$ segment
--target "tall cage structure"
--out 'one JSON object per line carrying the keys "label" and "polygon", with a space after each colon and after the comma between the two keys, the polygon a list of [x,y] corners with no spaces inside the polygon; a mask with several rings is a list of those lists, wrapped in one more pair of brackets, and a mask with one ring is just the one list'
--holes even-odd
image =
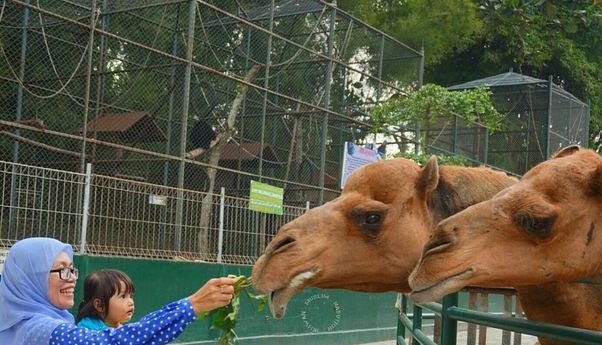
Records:
{"label": "tall cage structure", "polygon": [[[96,173],[203,191],[225,185],[228,195],[247,196],[250,178],[286,187],[286,201],[292,204],[318,204],[337,195],[343,142],[361,140],[368,132],[368,112],[378,100],[387,95],[405,92],[420,85],[422,54],[354,18],[331,4],[315,0],[148,1],[88,0],[45,2],[35,0],[3,1],[0,19],[0,118],[3,122],[1,160],[83,172],[85,163],[92,162]],[[243,86],[248,87],[244,100],[235,113],[230,115],[234,100]],[[243,81],[253,66],[258,68],[254,77]],[[213,147],[220,134],[224,134],[219,145]],[[197,148],[196,155],[186,155]]]}
{"label": "tall cage structure", "polygon": [[[10,0],[0,2],[0,161],[2,168],[2,197],[0,203],[0,247],[7,247],[17,239],[32,236],[53,236],[91,253],[160,257],[179,257],[214,261],[221,257],[236,262],[252,262],[280,226],[311,207],[338,196],[344,141],[361,142],[369,134],[369,112],[380,99],[421,86],[423,55],[326,2],[315,0],[75,0],[66,1]],[[284,215],[261,214],[247,209],[250,179],[284,188]]]}
{"label": "tall cage structure", "polygon": [[449,87],[448,90],[464,90],[484,86],[489,87],[493,93],[492,101],[497,110],[504,115],[502,129],[483,138],[480,149],[485,154],[481,156],[481,162],[500,168],[520,176],[537,164],[547,159],[557,150],[571,144],[588,145],[590,106],[552,82],[552,78],[546,80],[530,77],[510,71],[509,72]]}

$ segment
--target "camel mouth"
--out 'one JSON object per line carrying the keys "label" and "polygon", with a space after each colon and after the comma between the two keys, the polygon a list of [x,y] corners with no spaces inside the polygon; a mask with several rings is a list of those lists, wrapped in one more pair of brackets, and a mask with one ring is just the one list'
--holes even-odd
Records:
{"label": "camel mouth", "polygon": [[318,270],[314,269],[311,269],[298,274],[294,277],[291,280],[287,286],[283,288],[273,290],[268,293],[269,310],[275,319],[282,319],[285,315],[288,303],[293,296],[304,288],[306,282],[317,274]]}
{"label": "camel mouth", "polygon": [[437,300],[457,289],[462,287],[466,284],[461,283],[462,281],[471,277],[475,274],[476,271],[472,266],[466,270],[452,275],[446,278],[440,280],[425,288],[416,291],[412,291],[410,295],[414,303],[419,304],[430,302]]}

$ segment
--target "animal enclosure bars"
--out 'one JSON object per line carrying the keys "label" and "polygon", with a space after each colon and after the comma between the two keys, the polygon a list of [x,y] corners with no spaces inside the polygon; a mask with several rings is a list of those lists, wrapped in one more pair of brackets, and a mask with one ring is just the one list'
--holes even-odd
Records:
{"label": "animal enclosure bars", "polygon": [[83,0],[67,1],[12,0],[2,2],[0,16],[0,160],[84,173],[86,163],[91,163],[98,174],[211,193],[224,186],[227,195],[247,197],[251,178],[285,188],[285,203],[304,207],[307,200],[316,205],[338,195],[343,142],[360,140],[368,134],[368,112],[382,96],[403,93],[419,84],[422,54],[367,26],[328,3],[310,0],[152,1]]}
{"label": "animal enclosure bars", "polygon": [[[92,174],[87,174],[2,162],[0,166],[0,187],[2,191],[0,198],[0,248],[9,248],[19,239],[35,236],[52,237],[74,245],[75,250],[88,254],[184,260],[196,260],[245,264],[253,263],[269,242],[279,227],[304,213],[306,208],[283,206],[283,215],[259,214],[248,209],[248,200],[224,195],[180,190],[175,188]],[[210,208],[212,216],[205,227],[199,227],[201,208]],[[182,218],[178,220],[178,205],[181,201]]]}
{"label": "animal enclosure bars", "polygon": [[[0,238],[11,242],[25,236],[49,235],[77,245],[81,240],[86,164],[92,164],[87,251],[105,253],[152,256],[181,256],[216,261],[220,191],[223,187],[226,201],[224,222],[238,249],[228,249],[228,235],[224,239],[223,259],[249,263],[261,247],[256,238],[275,231],[285,218],[262,215],[247,210],[250,180],[259,180],[284,189],[285,214],[291,215],[311,204],[318,204],[338,196],[343,142],[362,140],[368,133],[367,113],[381,96],[402,93],[419,84],[422,55],[325,2],[309,0],[262,1],[84,0],[69,1],[9,0],[0,4],[0,161],[15,163],[14,167],[44,167],[54,174],[65,174],[74,180],[52,187],[7,168],[4,172]],[[158,204],[166,197],[166,205],[152,205],[149,200],[156,194]]]}

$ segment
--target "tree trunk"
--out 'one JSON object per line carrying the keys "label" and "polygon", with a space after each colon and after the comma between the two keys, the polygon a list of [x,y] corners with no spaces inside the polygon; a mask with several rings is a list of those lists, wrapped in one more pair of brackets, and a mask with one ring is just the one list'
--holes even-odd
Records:
{"label": "tree trunk", "polygon": [[[225,130],[217,135],[217,144],[212,148],[208,163],[211,167],[207,168],[207,173],[209,184],[207,192],[202,201],[201,207],[198,236],[198,249],[200,253],[209,253],[210,244],[209,239],[209,234],[210,222],[212,218],[214,192],[217,169],[213,168],[218,166],[221,155],[221,151],[231,137],[234,130],[234,125],[244,98],[248,90],[248,85],[242,84],[237,89],[237,94],[232,103],[225,125]],[[244,79],[247,83],[253,80],[260,67],[259,65],[254,65],[247,73]]]}

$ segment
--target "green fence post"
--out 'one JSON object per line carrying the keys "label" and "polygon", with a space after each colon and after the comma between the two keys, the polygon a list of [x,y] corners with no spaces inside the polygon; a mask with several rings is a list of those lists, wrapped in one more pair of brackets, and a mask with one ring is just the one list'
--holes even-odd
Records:
{"label": "green fence post", "polygon": [[[413,313],[412,328],[414,332],[417,330],[421,330],[422,326],[422,308],[416,305],[414,305],[413,309]],[[412,344],[420,344],[419,340],[415,337],[413,337],[413,341]]]}
{"label": "green fence post", "polygon": [[405,294],[401,294],[400,308],[397,323],[397,339],[401,338],[405,340],[406,334],[406,330],[404,325],[401,321],[401,315],[406,313],[407,312],[408,304],[408,298]]}
{"label": "green fence post", "polygon": [[456,345],[457,321],[450,318],[447,311],[448,307],[457,306],[458,304],[458,293],[454,293],[444,297],[443,299],[441,317],[442,332],[441,333],[441,345]]}

